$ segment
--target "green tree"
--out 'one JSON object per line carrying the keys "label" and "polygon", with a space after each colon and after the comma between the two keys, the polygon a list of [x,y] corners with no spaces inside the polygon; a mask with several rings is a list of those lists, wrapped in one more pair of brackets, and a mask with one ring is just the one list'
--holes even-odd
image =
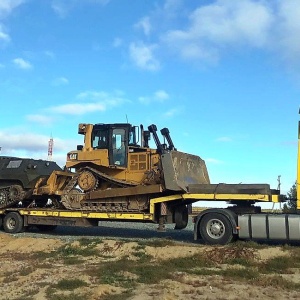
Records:
{"label": "green tree", "polygon": [[284,204],[283,208],[284,212],[296,212],[297,208],[297,194],[296,183],[294,183],[287,194],[287,203]]}

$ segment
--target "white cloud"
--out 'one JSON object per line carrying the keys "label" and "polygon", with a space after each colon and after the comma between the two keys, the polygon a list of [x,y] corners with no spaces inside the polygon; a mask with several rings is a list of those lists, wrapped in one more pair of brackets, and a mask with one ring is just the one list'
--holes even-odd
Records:
{"label": "white cloud", "polygon": [[160,65],[159,61],[155,58],[154,53],[154,52],[157,47],[158,46],[153,44],[151,45],[146,45],[143,43],[131,43],[129,47],[129,52],[131,60],[133,61],[135,65],[142,69],[153,71],[158,71],[156,70],[160,69]]}
{"label": "white cloud", "polygon": [[[48,148],[48,144],[50,136],[32,133],[33,132],[21,132],[15,133],[13,129],[7,129],[5,130],[0,130],[1,151],[1,155],[13,156],[20,157],[25,157],[39,159],[47,159]],[[65,166],[65,158],[68,151],[76,149],[76,145],[81,142],[80,140],[66,139],[61,139],[54,136],[53,156],[53,160],[57,162],[61,166]]]}
{"label": "white cloud", "polygon": [[88,91],[82,92],[77,95],[76,98],[79,99],[87,101],[101,102],[106,104],[106,106],[116,106],[128,101],[124,96],[124,93],[121,91],[116,91],[112,93],[108,93],[103,91],[99,91],[89,90]]}
{"label": "white cloud", "polygon": [[56,58],[55,57],[55,54],[51,51],[46,51],[44,52],[46,56],[52,59]]}
{"label": "white cloud", "polygon": [[12,12],[14,9],[26,1],[22,0],[0,0],[0,21],[2,21],[0,24],[0,45],[4,43],[6,43],[10,42],[11,38],[4,27],[3,23],[4,19],[8,17]]}
{"label": "white cloud", "polygon": [[67,0],[69,1],[61,0],[52,0],[51,5],[51,7],[54,11],[59,17],[64,18],[74,9],[83,5],[91,4],[102,5],[106,5],[111,1],[109,0],[84,0],[86,1],[78,0]]}
{"label": "white cloud", "polygon": [[144,34],[147,36],[150,34],[152,27],[151,29],[150,19],[149,17],[145,17],[143,18],[133,26],[138,29],[142,29]]}
{"label": "white cloud", "polygon": [[5,31],[2,25],[0,23],[0,43],[1,41],[4,42],[8,42],[10,41],[10,37]]}
{"label": "white cloud", "polygon": [[276,45],[274,45],[283,55],[283,59],[294,64],[296,62],[299,67],[300,53],[300,38],[299,40],[300,32],[300,10],[299,1],[291,0],[279,1],[278,17],[277,24],[278,27],[276,37]]}
{"label": "white cloud", "polygon": [[24,0],[1,0],[0,3],[0,19],[4,18],[5,17],[11,13],[13,9],[25,2]]}
{"label": "white cloud", "polygon": [[53,107],[50,108],[50,111],[55,113],[71,115],[82,115],[88,113],[100,111],[102,112],[106,110],[106,105],[103,103],[80,103],[82,104],[76,103],[69,103],[71,104],[66,104]]}
{"label": "white cloud", "polygon": [[51,7],[56,14],[61,18],[62,18],[66,17],[68,13],[71,9],[73,5],[71,2],[68,4],[63,2],[59,0],[55,0],[51,2]]}
{"label": "white cloud", "polygon": [[224,162],[220,160],[213,158],[206,158],[205,161],[206,163],[215,164],[223,164]]}
{"label": "white cloud", "polygon": [[227,136],[222,136],[224,137],[220,137],[215,140],[218,142],[231,142],[232,140],[233,139]]}
{"label": "white cloud", "polygon": [[124,98],[122,92],[118,91],[112,94],[107,93],[102,91],[87,91],[77,94],[76,98],[82,102],[78,103],[69,103],[51,107],[48,110],[49,112],[54,113],[72,115],[82,115],[87,113],[98,112],[102,112],[114,107],[121,105],[128,100]]}
{"label": "white cloud", "polygon": [[52,85],[57,86],[67,85],[69,84],[69,80],[67,78],[63,77],[57,77],[59,78],[55,78],[52,82]]}
{"label": "white cloud", "polygon": [[47,148],[49,137],[43,136],[45,135],[41,135],[30,133],[20,133],[16,134],[12,133],[9,133],[9,131],[0,131],[0,136],[2,151],[19,150],[25,150],[29,151],[47,149]]}
{"label": "white cloud", "polygon": [[187,29],[170,30],[161,37],[169,46],[176,50],[183,58],[198,59],[215,61],[220,57],[220,52],[228,47],[237,47],[245,45],[257,48],[262,48],[268,44],[270,35],[270,31],[274,23],[274,18],[270,9],[264,2],[247,0],[236,1],[226,0],[219,0],[211,4],[199,7],[192,12],[189,17],[189,24]]}
{"label": "white cloud", "polygon": [[48,125],[52,123],[53,122],[53,118],[49,116],[38,114],[29,114],[31,115],[27,115],[26,118],[28,121],[37,123],[43,125]]}
{"label": "white cloud", "polygon": [[156,101],[157,102],[163,102],[168,99],[169,99],[169,96],[167,92],[163,90],[157,90],[153,95],[149,96],[142,96],[138,98],[139,101],[144,104],[148,104]]}
{"label": "white cloud", "polygon": [[182,110],[183,109],[178,107],[176,108],[172,108],[164,113],[163,116],[169,118],[173,117],[179,114],[180,114],[180,113]]}
{"label": "white cloud", "polygon": [[122,39],[117,37],[118,38],[115,38],[113,42],[113,46],[114,48],[118,48],[118,47],[122,46],[123,42],[123,40]]}
{"label": "white cloud", "polygon": [[164,101],[165,100],[169,99],[169,95],[163,90],[159,90],[154,93],[156,94],[154,94],[156,99]]}
{"label": "white cloud", "polygon": [[13,64],[14,62],[15,66],[21,69],[27,70],[32,68],[32,65],[30,64],[31,63],[21,58],[16,58],[14,59],[13,60]]}

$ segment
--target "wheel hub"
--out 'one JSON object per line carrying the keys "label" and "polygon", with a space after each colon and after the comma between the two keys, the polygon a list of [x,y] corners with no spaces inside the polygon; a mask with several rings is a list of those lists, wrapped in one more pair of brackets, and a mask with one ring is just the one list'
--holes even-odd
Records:
{"label": "wheel hub", "polygon": [[207,225],[207,232],[210,237],[215,239],[219,238],[223,236],[225,232],[225,226],[221,221],[216,219],[212,219]]}

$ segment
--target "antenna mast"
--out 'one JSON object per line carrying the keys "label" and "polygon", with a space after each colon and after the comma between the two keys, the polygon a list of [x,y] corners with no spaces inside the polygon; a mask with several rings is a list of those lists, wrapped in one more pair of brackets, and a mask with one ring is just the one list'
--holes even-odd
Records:
{"label": "antenna mast", "polygon": [[48,161],[52,161],[53,146],[54,140],[53,142],[52,134],[51,137],[48,143]]}

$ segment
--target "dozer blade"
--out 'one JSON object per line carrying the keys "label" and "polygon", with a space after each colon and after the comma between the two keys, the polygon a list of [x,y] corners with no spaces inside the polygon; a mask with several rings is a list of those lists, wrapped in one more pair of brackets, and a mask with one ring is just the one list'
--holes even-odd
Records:
{"label": "dozer blade", "polygon": [[166,190],[179,191],[183,191],[187,192],[188,185],[193,184],[208,184],[210,183],[205,161],[198,156],[193,155],[177,151],[171,151],[163,154],[162,153],[161,160],[164,176],[164,182]]}

